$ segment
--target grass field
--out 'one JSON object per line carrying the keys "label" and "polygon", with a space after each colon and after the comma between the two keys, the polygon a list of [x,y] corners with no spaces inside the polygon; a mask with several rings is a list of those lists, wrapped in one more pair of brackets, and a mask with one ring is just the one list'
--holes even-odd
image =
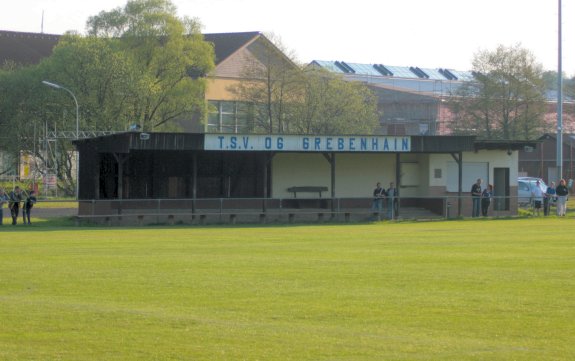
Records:
{"label": "grass field", "polygon": [[33,226],[0,227],[0,360],[453,360],[575,360],[575,219],[553,219],[474,220],[307,226],[223,227],[75,228],[44,221]]}

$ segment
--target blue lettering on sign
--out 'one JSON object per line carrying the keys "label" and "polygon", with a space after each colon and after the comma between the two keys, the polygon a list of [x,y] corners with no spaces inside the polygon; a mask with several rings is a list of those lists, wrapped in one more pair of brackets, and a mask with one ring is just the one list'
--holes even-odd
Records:
{"label": "blue lettering on sign", "polygon": [[245,150],[288,151],[311,151],[320,152],[324,151],[355,152],[409,152],[411,149],[411,140],[409,136],[307,136],[277,135],[260,135],[231,134],[227,135],[213,135],[206,138],[205,149],[239,151]]}
{"label": "blue lettering on sign", "polygon": [[409,150],[409,139],[407,138],[403,138],[402,143],[402,150]]}
{"label": "blue lettering on sign", "polygon": [[266,137],[264,143],[265,149],[271,149],[271,147],[272,141],[270,137]]}
{"label": "blue lettering on sign", "polygon": [[349,141],[349,150],[355,150],[355,138],[350,138]]}

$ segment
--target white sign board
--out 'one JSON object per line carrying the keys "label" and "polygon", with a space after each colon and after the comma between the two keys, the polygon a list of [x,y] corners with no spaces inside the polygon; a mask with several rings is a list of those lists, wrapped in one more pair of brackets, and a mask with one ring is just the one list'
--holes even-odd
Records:
{"label": "white sign board", "polygon": [[410,152],[411,148],[411,138],[408,136],[401,137],[395,136],[317,136],[295,135],[265,135],[243,134],[206,134],[204,140],[204,150],[232,151],[277,151],[318,152]]}

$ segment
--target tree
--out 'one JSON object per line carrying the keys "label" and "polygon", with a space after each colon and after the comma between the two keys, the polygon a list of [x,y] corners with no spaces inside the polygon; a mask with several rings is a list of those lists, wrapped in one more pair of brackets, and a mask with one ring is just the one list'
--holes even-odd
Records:
{"label": "tree", "polygon": [[360,82],[345,81],[339,76],[323,69],[307,68],[303,74],[300,92],[301,96],[297,99],[293,119],[289,122],[291,132],[303,134],[368,134],[373,133],[378,124],[377,99],[370,89]]}
{"label": "tree", "polygon": [[[75,104],[66,92],[56,91],[41,84],[43,79],[66,87],[74,93],[80,106],[80,130],[126,130],[130,124],[138,124],[147,131],[162,130],[177,130],[179,120],[190,120],[193,116],[203,118],[207,109],[204,97],[206,83],[202,76],[213,68],[214,53],[211,45],[203,41],[198,22],[192,19],[179,19],[175,13],[175,8],[168,0],[131,0],[124,7],[92,17],[88,20],[89,36],[68,33],[63,36],[50,57],[45,59],[38,65],[21,68],[6,65],[0,73],[0,125],[7,140],[0,145],[1,150],[17,155],[21,149],[38,150],[36,139],[40,130],[75,130]],[[69,141],[58,142],[58,172],[59,184],[70,194],[74,193],[72,145]],[[47,154],[38,151],[35,156],[43,157]]]}
{"label": "tree", "polygon": [[265,37],[258,48],[254,49],[254,58],[249,61],[242,74],[242,81],[230,89],[236,96],[238,100],[252,105],[253,132],[312,134],[353,134],[372,133],[377,125],[377,106],[375,97],[364,84],[345,81],[338,76],[322,70],[299,65],[294,59],[293,53],[285,48],[279,39],[272,34]]}
{"label": "tree", "polygon": [[132,120],[148,131],[165,128],[172,121],[198,114],[203,117],[206,111],[204,96],[206,83],[203,78],[214,66],[214,54],[211,45],[203,41],[198,22],[188,18],[178,19],[175,7],[169,0],[130,0],[125,7],[102,13],[88,19],[88,31],[91,36],[104,38],[111,42],[115,50],[125,55],[130,65],[129,81],[132,86],[132,91],[123,106],[131,112]]}
{"label": "tree", "polygon": [[545,83],[543,77],[542,66],[537,62],[531,52],[517,45],[512,47],[499,46],[495,51],[481,51],[476,54],[473,61],[474,80],[467,82],[456,91],[447,103],[453,114],[454,119],[451,126],[454,133],[459,134],[474,134],[487,139],[533,139],[540,135],[544,126],[545,100]]}

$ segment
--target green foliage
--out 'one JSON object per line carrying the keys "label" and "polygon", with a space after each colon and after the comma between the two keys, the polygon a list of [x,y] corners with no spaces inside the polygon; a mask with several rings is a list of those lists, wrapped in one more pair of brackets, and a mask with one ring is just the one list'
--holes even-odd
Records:
{"label": "green foliage", "polygon": [[139,124],[143,129],[148,131],[162,129],[172,121],[185,119],[190,120],[194,114],[204,117],[206,107],[204,99],[205,80],[198,77],[208,73],[213,67],[213,49],[208,43],[204,42],[196,24],[190,19],[181,20],[176,15],[174,6],[168,0],[133,0],[128,2],[124,8],[120,8],[91,17],[88,22],[89,34],[96,37],[113,38],[112,45],[115,51],[123,55],[128,65],[128,79],[124,79],[130,86],[130,92],[122,107],[129,112],[132,121]]}
{"label": "green foliage", "polygon": [[566,218],[513,220],[481,220],[340,226],[144,228],[137,229],[18,227],[0,229],[0,266],[3,276],[0,303],[0,359],[8,360],[235,360],[572,360],[575,356],[572,336],[575,331],[573,243],[574,222]]}
{"label": "green foliage", "polygon": [[372,134],[377,125],[378,118],[377,107],[377,100],[374,94],[363,83],[346,81],[334,74],[322,69],[307,68],[303,75],[300,92],[301,95],[295,105],[294,116],[290,123],[290,130],[295,133],[302,134]]}
{"label": "green foliage", "polygon": [[[132,0],[123,7],[91,17],[88,22],[89,37],[70,33],[63,36],[50,57],[37,66],[21,67],[6,64],[0,73],[0,127],[2,139],[0,149],[15,155],[22,149],[30,151],[37,150],[36,156],[43,161],[49,151],[41,150],[38,140],[47,131],[76,130],[76,105],[67,92],[50,88],[40,82],[46,80],[64,86],[74,94],[79,104],[79,129],[87,131],[125,131],[133,124],[139,124],[144,131],[178,130],[180,121],[202,120],[206,113],[204,76],[213,68],[214,49],[202,39],[197,22],[191,19],[179,19],[175,13],[175,8],[168,0]],[[72,180],[73,147],[69,140],[59,140],[52,148],[50,159],[57,163],[59,183],[67,193],[73,194],[75,186]]]}
{"label": "green foliage", "polygon": [[486,139],[534,139],[541,135],[544,129],[545,97],[545,85],[542,68],[529,51],[518,46],[511,47],[499,46],[495,51],[481,51],[476,54],[473,63],[473,70],[476,74],[475,79],[460,87],[448,103],[454,115],[452,130],[457,134],[475,134]]}
{"label": "green foliage", "polygon": [[253,131],[266,133],[319,134],[372,134],[377,126],[378,116],[376,98],[364,84],[357,82],[347,82],[338,76],[320,69],[304,68],[291,58],[290,51],[285,49],[279,40],[262,37],[260,42],[252,46],[253,59],[248,63],[242,75],[242,82],[230,90],[235,93],[239,100],[249,104],[256,104],[253,108]]}

